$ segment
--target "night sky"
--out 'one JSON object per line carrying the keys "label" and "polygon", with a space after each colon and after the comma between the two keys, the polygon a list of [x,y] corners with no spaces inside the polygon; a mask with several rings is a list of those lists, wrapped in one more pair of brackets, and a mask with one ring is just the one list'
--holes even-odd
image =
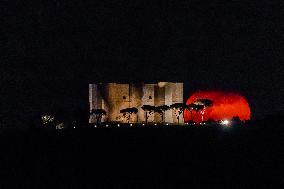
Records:
{"label": "night sky", "polygon": [[0,59],[1,65],[1,114],[5,116],[20,116],[23,120],[40,112],[55,108],[70,109],[82,108],[88,110],[88,83],[101,82],[114,82],[143,81],[147,82],[164,81],[183,81],[185,100],[196,90],[219,89],[239,92],[247,98],[251,106],[253,117],[260,117],[264,115],[284,110],[284,76],[283,55],[284,39],[284,1],[263,0],[242,2],[238,1],[229,2],[225,1],[163,1],[156,3],[149,1],[112,1],[108,3],[104,1],[89,1],[51,0],[9,1],[1,1],[0,11],[1,15]]}

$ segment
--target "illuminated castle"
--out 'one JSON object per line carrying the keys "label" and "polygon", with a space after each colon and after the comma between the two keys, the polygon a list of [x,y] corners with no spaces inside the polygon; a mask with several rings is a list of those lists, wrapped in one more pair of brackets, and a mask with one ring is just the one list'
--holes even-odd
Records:
{"label": "illuminated castle", "polygon": [[[131,116],[130,122],[134,123],[137,122],[145,122],[145,112],[140,108],[144,105],[158,106],[165,105],[171,105],[175,103],[183,103],[183,83],[163,82],[147,84],[145,83],[130,83],[126,84],[118,83],[109,83],[89,84],[89,98],[90,110],[95,109],[102,109],[106,110],[107,114],[103,119],[103,121],[125,122],[121,113],[120,114],[120,110],[134,107],[138,109],[138,114]],[[175,115],[173,110],[169,110],[165,112],[165,122],[170,123],[177,123],[178,121]],[[161,122],[161,116],[157,114],[151,114],[148,119],[148,122]],[[94,118],[91,115],[89,122],[91,123],[95,122]]]}

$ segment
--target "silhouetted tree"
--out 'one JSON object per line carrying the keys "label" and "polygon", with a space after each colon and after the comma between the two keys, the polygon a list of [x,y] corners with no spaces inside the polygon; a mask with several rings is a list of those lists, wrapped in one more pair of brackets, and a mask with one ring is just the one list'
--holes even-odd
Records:
{"label": "silhouetted tree", "polygon": [[145,111],[145,121],[147,125],[148,122],[148,117],[155,111],[155,107],[150,105],[144,105],[140,108],[143,108],[141,109]]}
{"label": "silhouetted tree", "polygon": [[155,112],[159,113],[161,116],[162,122],[164,122],[164,117],[165,111],[167,111],[170,107],[166,105],[161,105],[163,106],[159,106],[155,107]]}
{"label": "silhouetted tree", "polygon": [[120,114],[121,112],[123,114],[123,118],[124,116],[127,120],[129,124],[130,119],[132,114],[137,114],[138,110],[137,108],[133,107],[132,108],[128,108],[120,110]]}
{"label": "silhouetted tree", "polygon": [[179,125],[180,115],[183,115],[184,111],[187,107],[188,106],[184,103],[176,103],[174,104],[173,104],[169,107],[172,108],[174,111],[175,109],[175,116],[176,114],[178,121],[178,123]]}
{"label": "silhouetted tree", "polygon": [[197,112],[196,113],[196,114],[203,110],[204,108],[204,106],[202,105],[195,104],[193,107],[193,111]]}
{"label": "silhouetted tree", "polygon": [[198,99],[193,103],[197,105],[202,105],[203,107],[202,111],[201,109],[202,121],[204,121],[204,116],[206,108],[209,107],[213,106],[213,101],[209,99]]}
{"label": "silhouetted tree", "polygon": [[193,111],[196,109],[194,108],[198,105],[196,105],[192,103],[186,106],[188,107],[186,109],[190,111],[191,119],[192,123],[193,121]]}
{"label": "silhouetted tree", "polygon": [[90,114],[95,116],[96,119],[98,124],[100,123],[103,116],[106,115],[106,111],[103,109],[92,109]]}

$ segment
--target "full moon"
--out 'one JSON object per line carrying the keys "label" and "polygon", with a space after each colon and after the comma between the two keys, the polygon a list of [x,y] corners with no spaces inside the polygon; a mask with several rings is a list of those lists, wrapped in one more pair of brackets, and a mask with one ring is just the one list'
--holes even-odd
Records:
{"label": "full moon", "polygon": [[[212,119],[216,121],[219,120],[230,119],[234,117],[234,116],[238,116],[242,121],[250,119],[251,113],[248,101],[247,102],[246,98],[239,94],[231,92],[213,91],[198,91],[200,92],[196,92],[191,96],[190,96],[186,103],[187,105],[192,103],[198,99],[209,99],[213,101],[213,106],[209,107],[205,109],[204,117],[204,121],[207,121],[208,119]],[[197,122],[201,122],[202,118],[201,114],[193,111],[192,114],[193,121]],[[186,110],[184,113],[184,117],[185,121],[191,121],[191,115],[190,111]]]}

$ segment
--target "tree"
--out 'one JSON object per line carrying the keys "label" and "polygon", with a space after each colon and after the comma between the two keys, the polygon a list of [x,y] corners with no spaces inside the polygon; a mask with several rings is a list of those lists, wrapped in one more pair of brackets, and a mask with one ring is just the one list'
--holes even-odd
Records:
{"label": "tree", "polygon": [[106,111],[103,109],[92,109],[90,115],[94,115],[97,121],[97,125],[98,124],[100,123],[103,116],[106,115]]}
{"label": "tree", "polygon": [[175,109],[175,116],[176,114],[178,121],[178,125],[179,123],[180,115],[182,114],[183,116],[184,111],[187,107],[188,106],[184,103],[177,103],[173,104],[169,107],[172,108],[174,111]]}
{"label": "tree", "polygon": [[164,122],[164,117],[165,111],[167,111],[170,107],[166,105],[161,105],[163,106],[159,106],[155,107],[155,112],[159,113],[161,116],[162,122]]}
{"label": "tree", "polygon": [[191,120],[193,123],[193,111],[197,112],[202,109],[203,109],[203,106],[201,105],[199,105],[192,103],[186,106],[188,107],[186,109],[190,111],[191,116]]}
{"label": "tree", "polygon": [[208,107],[213,106],[213,101],[209,99],[196,99],[194,103],[195,104],[200,105],[204,105],[202,106]]}
{"label": "tree", "polygon": [[192,123],[194,119],[193,116],[193,111],[197,114],[198,113],[204,109],[204,106],[203,105],[195,104],[189,104],[191,105],[187,105],[187,109],[190,111],[191,115],[191,119]]}
{"label": "tree", "polygon": [[155,110],[155,106],[148,105],[144,105],[140,108],[143,108],[141,109],[145,111],[145,121],[147,125],[148,122],[148,118]]}
{"label": "tree", "polygon": [[130,119],[132,114],[137,114],[138,110],[137,108],[133,107],[132,108],[128,108],[120,110],[120,114],[121,112],[123,114],[123,118],[124,116],[127,120],[129,124]]}
{"label": "tree", "polygon": [[209,99],[197,99],[194,103],[195,105],[199,105],[203,106],[203,109],[201,111],[202,119],[202,123],[204,120],[204,116],[206,108],[209,107],[213,106],[213,101]]}

